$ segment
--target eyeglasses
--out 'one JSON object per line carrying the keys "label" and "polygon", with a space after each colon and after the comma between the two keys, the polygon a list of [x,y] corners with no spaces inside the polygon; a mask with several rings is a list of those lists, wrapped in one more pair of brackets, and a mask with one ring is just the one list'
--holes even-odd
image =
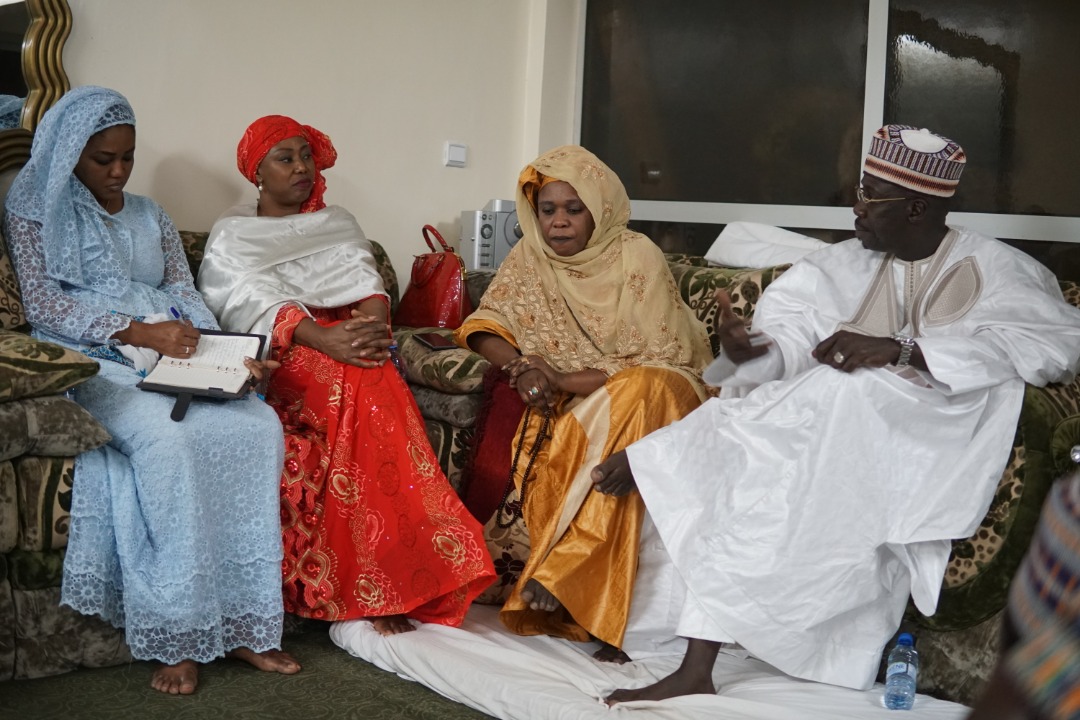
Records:
{"label": "eyeglasses", "polygon": [[865,204],[903,200],[911,199],[907,197],[882,198],[868,198],[863,188],[860,184],[855,187],[856,196],[859,201]]}

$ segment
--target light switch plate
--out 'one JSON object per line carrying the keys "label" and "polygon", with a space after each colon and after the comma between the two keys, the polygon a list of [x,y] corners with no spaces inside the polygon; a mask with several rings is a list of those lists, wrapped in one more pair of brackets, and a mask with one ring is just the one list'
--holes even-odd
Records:
{"label": "light switch plate", "polygon": [[466,166],[467,154],[467,145],[447,141],[444,145],[443,156],[444,165],[448,167],[456,167],[461,168]]}

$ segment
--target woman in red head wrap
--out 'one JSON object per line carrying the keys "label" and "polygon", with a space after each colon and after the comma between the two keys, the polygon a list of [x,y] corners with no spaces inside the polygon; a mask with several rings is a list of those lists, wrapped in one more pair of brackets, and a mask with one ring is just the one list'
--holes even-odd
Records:
{"label": "woman in red head wrap", "polygon": [[239,142],[237,150],[237,164],[241,174],[258,187],[261,194],[264,190],[264,183],[260,175],[260,167],[275,146],[284,141],[295,138],[307,144],[312,166],[310,191],[299,208],[299,212],[306,213],[323,209],[326,205],[322,198],[327,187],[321,171],[333,167],[337,158],[337,153],[329,137],[313,127],[301,124],[289,117],[278,115],[270,115],[259,119],[250,125]]}
{"label": "woman in red head wrap", "polygon": [[271,357],[282,364],[271,376],[265,396],[284,426],[286,451],[281,483],[284,600],[287,611],[324,620],[371,618],[380,632],[390,634],[413,629],[406,618],[458,626],[471,602],[495,577],[479,526],[460,501],[439,468],[414,399],[390,359],[389,302],[368,241],[353,216],[339,206],[325,206],[323,170],[333,166],[337,154],[327,135],[284,116],[267,116],[249,126],[237,148],[239,172],[259,189],[258,202],[231,208],[214,224],[197,280],[209,307],[228,330],[269,335]]}

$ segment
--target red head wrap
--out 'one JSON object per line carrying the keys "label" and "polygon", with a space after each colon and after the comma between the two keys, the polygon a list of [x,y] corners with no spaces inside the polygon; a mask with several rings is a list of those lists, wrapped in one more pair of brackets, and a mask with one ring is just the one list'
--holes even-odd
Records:
{"label": "red head wrap", "polygon": [[246,130],[237,147],[237,162],[240,173],[252,183],[256,183],[255,177],[260,164],[274,146],[285,139],[300,136],[306,140],[311,148],[315,166],[315,175],[311,194],[301,207],[301,212],[314,212],[326,207],[323,200],[326,184],[321,171],[333,167],[337,158],[337,153],[329,137],[311,126],[303,125],[288,117],[279,115],[269,115],[255,121]]}

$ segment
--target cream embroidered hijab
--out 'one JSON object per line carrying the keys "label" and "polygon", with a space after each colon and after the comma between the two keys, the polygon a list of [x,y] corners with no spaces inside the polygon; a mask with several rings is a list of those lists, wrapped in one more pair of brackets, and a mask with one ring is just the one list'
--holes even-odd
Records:
{"label": "cream embroidered hijab", "polygon": [[[473,331],[497,332],[516,344],[522,353],[540,355],[561,372],[595,368],[611,373],[636,365],[668,366],[695,380],[712,358],[706,330],[682,300],[661,250],[645,236],[627,229],[631,203],[617,175],[591,152],[577,146],[564,146],[547,152],[525,168],[517,186],[516,204],[523,237],[503,262],[476,310],[455,335],[460,343]],[[535,209],[525,195],[525,183],[536,182],[536,174],[570,183],[592,215],[596,227],[584,250],[570,257],[560,257],[551,250],[543,238]]]}

